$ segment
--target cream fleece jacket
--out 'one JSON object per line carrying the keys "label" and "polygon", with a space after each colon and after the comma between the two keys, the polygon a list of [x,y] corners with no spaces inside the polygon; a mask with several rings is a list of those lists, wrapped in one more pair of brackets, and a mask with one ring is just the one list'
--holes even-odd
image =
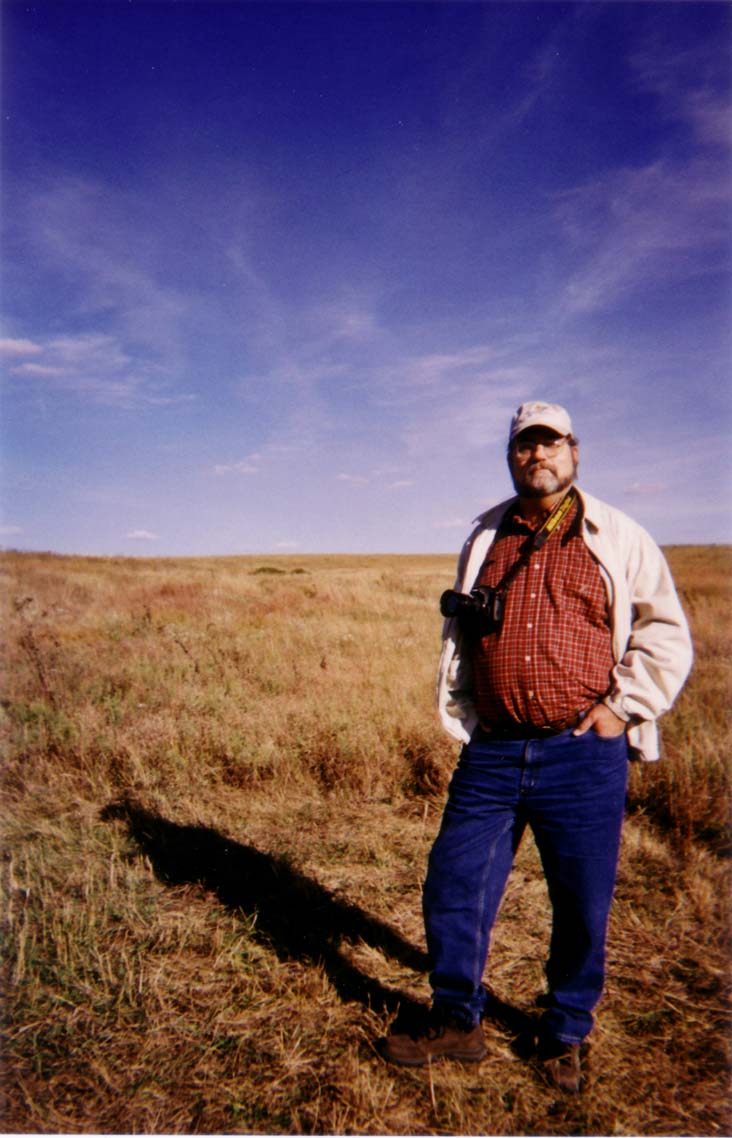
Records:
{"label": "cream fleece jacket", "polygon": [[[612,623],[614,664],[611,690],[604,701],[627,723],[628,742],[634,756],[650,762],[659,758],[657,718],[670,708],[690,672],[693,654],[690,632],[666,560],[648,533],[628,516],[577,488],[584,507],[583,538],[598,562],[607,588]],[[478,722],[473,700],[469,658],[462,652],[461,635],[455,618],[445,620],[436,689],[438,711],[445,729],[460,742],[467,742]],[[488,550],[507,510],[518,500],[514,497],[481,514],[460,555],[455,589],[468,594],[474,586]]]}

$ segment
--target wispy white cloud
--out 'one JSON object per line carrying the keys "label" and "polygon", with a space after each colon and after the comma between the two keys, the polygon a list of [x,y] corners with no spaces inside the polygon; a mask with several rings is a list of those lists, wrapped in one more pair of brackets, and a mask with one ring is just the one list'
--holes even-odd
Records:
{"label": "wispy white cloud", "polygon": [[683,164],[665,159],[643,167],[620,169],[597,181],[564,193],[557,201],[557,215],[578,264],[560,295],[558,313],[571,316],[592,313],[613,305],[645,287],[698,277],[717,272],[723,266],[729,237],[729,218],[732,196],[728,172],[724,166],[701,157]]}
{"label": "wispy white cloud", "polygon": [[566,191],[555,199],[557,216],[574,266],[560,295],[554,316],[580,316],[605,309],[645,288],[702,277],[726,269],[729,255],[732,196],[727,57],[713,42],[697,42],[689,50],[669,49],[661,26],[655,25],[655,34],[633,52],[628,62],[638,90],[654,96],[663,117],[687,128],[685,143],[679,146],[679,132],[673,134],[673,144],[657,146],[653,162],[606,170],[595,180]]}
{"label": "wispy white cloud", "polygon": [[655,496],[669,492],[670,488],[667,483],[659,482],[636,482],[625,487],[623,492],[627,496],[635,497],[646,496]]}
{"label": "wispy white cloud", "polygon": [[666,43],[662,26],[656,25],[653,37],[641,45],[631,54],[629,62],[639,88],[656,96],[662,116],[686,124],[696,142],[728,151],[730,144],[728,92],[728,53],[718,51],[718,44],[710,39],[698,41],[683,48],[671,47]]}
{"label": "wispy white cloud", "polygon": [[8,524],[6,525],[0,525],[0,536],[16,536],[25,532],[22,526]]}
{"label": "wispy white cloud", "polygon": [[729,128],[730,124],[729,106],[719,98],[704,91],[693,91],[688,94],[685,110],[686,115],[698,140],[703,143],[711,146],[728,148],[730,144]]}
{"label": "wispy white cloud", "polygon": [[22,339],[4,338],[0,340],[0,355],[12,357],[24,357],[38,354],[43,351],[42,346],[28,339]]}
{"label": "wispy white cloud", "polygon": [[160,539],[159,535],[146,529],[136,529],[126,534],[128,540],[147,542],[153,542]]}
{"label": "wispy white cloud", "polygon": [[457,351],[419,355],[405,362],[402,368],[400,387],[412,387],[421,389],[436,389],[442,393],[449,392],[450,388],[463,382],[468,373],[473,375],[484,374],[489,366],[494,363],[498,354],[496,347],[491,345],[473,345]]}
{"label": "wispy white cloud", "polygon": [[379,325],[372,309],[354,299],[347,298],[340,300],[336,299],[319,306],[311,312],[310,318],[313,327],[320,327],[321,333],[318,339],[318,348],[322,348],[342,342],[350,343],[367,341],[378,331]]}
{"label": "wispy white cloud", "polygon": [[24,215],[25,235],[40,261],[53,270],[62,269],[69,286],[69,305],[90,322],[114,319],[117,333],[146,347],[148,351],[173,357],[179,348],[190,303],[183,290],[169,282],[163,284],[155,261],[158,244],[155,223],[144,200],[123,195],[102,181],[57,174],[29,191]]}
{"label": "wispy white cloud", "polygon": [[[43,342],[32,342],[32,351],[8,351],[17,360],[8,367],[8,375],[22,381],[43,383],[45,393],[72,394],[97,403],[118,407],[159,406],[189,401],[195,397],[191,394],[171,392],[164,371],[153,361],[140,355],[136,357],[125,349],[116,336],[99,333],[82,333],[51,338]],[[31,341],[10,341],[11,344],[27,343]],[[21,358],[33,354],[33,360]]]}
{"label": "wispy white cloud", "polygon": [[361,487],[369,484],[369,480],[367,477],[345,473],[338,473],[336,476],[336,480],[355,486]]}
{"label": "wispy white cloud", "polygon": [[13,247],[22,247],[27,254],[9,265],[13,280],[42,291],[61,273],[64,283],[64,317],[70,332],[64,335],[23,337],[23,328],[13,328],[14,335],[0,342],[0,351],[18,365],[9,372],[18,378],[48,381],[48,391],[71,393],[91,401],[120,407],[165,406],[194,398],[178,387],[187,357],[191,318],[197,298],[192,290],[187,292],[166,264],[154,213],[144,201],[97,180],[68,175],[56,170],[30,185],[13,212]]}
{"label": "wispy white cloud", "polygon": [[231,474],[253,475],[259,473],[260,469],[259,465],[255,465],[254,458],[226,464],[216,464],[213,469],[216,476],[223,476]]}
{"label": "wispy white cloud", "polygon": [[[470,347],[463,352],[415,359],[405,365],[406,383],[395,385],[402,399],[409,397],[402,430],[402,442],[410,459],[434,461],[445,452],[447,439],[466,452],[503,440],[509,420],[519,402],[542,393],[542,370],[516,354],[514,360],[498,364],[496,347]],[[419,397],[415,398],[410,388],[419,390]]]}
{"label": "wispy white cloud", "polygon": [[25,376],[23,375],[45,378],[64,376],[68,374],[66,368],[50,365],[30,362],[16,366],[11,369],[11,374]]}

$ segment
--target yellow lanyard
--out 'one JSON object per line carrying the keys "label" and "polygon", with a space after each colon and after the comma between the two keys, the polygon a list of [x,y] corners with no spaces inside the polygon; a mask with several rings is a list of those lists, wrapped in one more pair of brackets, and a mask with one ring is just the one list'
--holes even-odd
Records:
{"label": "yellow lanyard", "polygon": [[537,532],[531,546],[532,552],[540,548],[549,538],[567,516],[575,500],[575,491],[571,488],[546,519],[541,527]]}

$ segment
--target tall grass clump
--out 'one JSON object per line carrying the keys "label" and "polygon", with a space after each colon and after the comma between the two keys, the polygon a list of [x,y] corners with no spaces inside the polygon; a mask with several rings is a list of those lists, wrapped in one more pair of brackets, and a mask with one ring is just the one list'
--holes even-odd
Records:
{"label": "tall grass clump", "polygon": [[673,712],[661,721],[663,762],[632,770],[631,801],[657,820],[673,841],[683,844],[697,837],[722,852],[732,853],[732,798],[730,794],[730,755],[732,751],[732,723],[729,712],[732,689],[732,552],[728,546],[671,548],[668,555],[692,629],[696,659],[689,681]]}
{"label": "tall grass clump", "polygon": [[4,599],[2,663],[3,815],[3,1124],[16,1132],[272,1133],[727,1134],[727,1079],[729,1047],[727,869],[729,831],[730,549],[689,547],[668,551],[696,639],[697,662],[690,683],[664,724],[662,762],[632,772],[627,825],[611,932],[609,986],[593,1041],[586,1093],[577,1101],[560,1100],[511,1052],[512,1033],[531,1011],[542,983],[550,920],[537,852],[528,840],[520,853],[496,928],[488,978],[497,1003],[486,1029],[490,1055],[478,1068],[401,1072],[382,1063],[375,1043],[397,1016],[418,1015],[428,993],[420,910],[420,886],[456,750],[438,726],[431,700],[440,626],[436,599],[453,578],[453,557],[306,557],[130,560],[7,553],[0,560]]}

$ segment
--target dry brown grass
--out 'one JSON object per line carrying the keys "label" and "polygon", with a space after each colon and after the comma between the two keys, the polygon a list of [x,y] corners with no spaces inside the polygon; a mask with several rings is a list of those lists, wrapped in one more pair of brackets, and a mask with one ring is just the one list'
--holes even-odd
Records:
{"label": "dry brown grass", "polygon": [[587,1091],[577,1100],[561,1099],[512,1053],[511,1025],[532,1008],[547,947],[548,911],[538,859],[530,841],[521,850],[496,930],[490,964],[490,984],[506,1008],[486,1025],[490,1056],[478,1067],[406,1072],[383,1064],[374,1045],[399,1011],[427,998],[419,888],[455,751],[434,720],[432,689],[439,625],[435,599],[452,578],[453,558],[348,557],[134,561],[6,554],[0,562],[5,583],[4,780],[4,1128],[21,1132],[728,1135],[728,784],[730,660],[730,550],[688,548],[669,551],[695,631],[697,663],[691,682],[665,724],[666,758],[657,766],[634,771],[611,938],[608,990],[593,1039]]}

